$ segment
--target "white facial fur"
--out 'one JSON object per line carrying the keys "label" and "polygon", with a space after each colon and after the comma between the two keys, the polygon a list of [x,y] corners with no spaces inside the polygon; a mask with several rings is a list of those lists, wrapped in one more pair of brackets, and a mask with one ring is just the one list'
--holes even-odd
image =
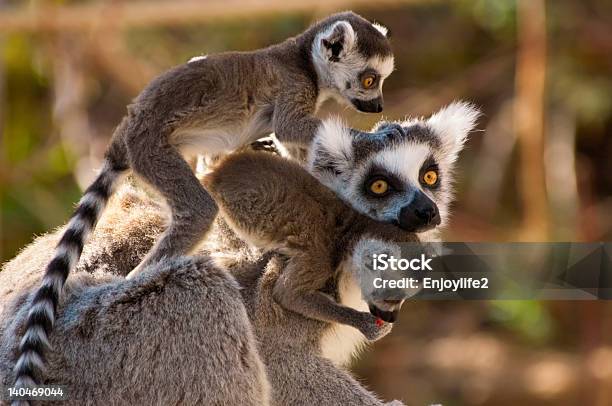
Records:
{"label": "white facial fur", "polygon": [[[344,324],[335,323],[326,329],[320,340],[320,348],[322,356],[331,360],[335,365],[342,366],[346,366],[365,346],[366,342],[365,338],[361,332],[351,326]],[[339,267],[342,269],[338,282],[338,301],[345,306],[364,312],[369,312],[368,304],[363,299],[362,291],[357,279],[352,271],[352,261],[348,260],[341,263]]]}
{"label": "white facial fur", "polygon": [[[391,74],[394,68],[394,56],[381,57],[377,56],[367,59],[360,54],[357,47],[358,38],[356,33],[347,21],[338,21],[326,30],[318,34],[313,42],[312,55],[314,65],[318,75],[320,88],[333,91],[329,95],[335,98],[342,103],[352,105],[349,101],[355,99],[366,101],[382,98],[382,88],[384,80]],[[360,74],[368,69],[375,71],[380,77],[376,86],[369,89],[363,88],[360,78]],[[342,49],[335,60],[331,50],[324,45],[325,41],[332,42],[337,41],[340,35],[342,39]]]}
{"label": "white facial fur", "polygon": [[[403,301],[391,304],[386,302],[381,298],[375,298],[375,292],[373,280],[378,274],[370,270],[366,264],[371,264],[372,255],[384,253],[398,258],[402,257],[400,245],[365,236],[358,241],[351,253],[339,266],[340,270],[338,282],[338,301],[345,306],[364,312],[369,311],[369,306],[373,305],[385,311],[397,311],[401,308]],[[325,332],[321,338],[320,344],[321,354],[332,361],[335,365],[345,366],[363,349],[366,343],[364,336],[356,329],[347,325],[334,323]],[[417,293],[418,289],[403,291],[407,298]]]}
{"label": "white facial fur", "polygon": [[[345,201],[362,213],[382,221],[393,222],[398,218],[399,212],[412,198],[417,191],[424,193],[437,205],[443,225],[447,223],[449,215],[448,208],[452,198],[452,185],[454,176],[454,164],[463,146],[469,132],[474,126],[479,113],[477,109],[465,102],[456,102],[442,109],[427,119],[411,119],[398,123],[408,130],[408,135],[370,153],[359,161],[355,161],[358,154],[354,149],[354,138],[349,129],[338,119],[329,119],[322,124],[310,150],[309,165],[311,172],[324,184],[332,189]],[[382,199],[374,199],[364,195],[363,185],[370,169],[374,165],[394,175],[403,185],[404,192]],[[440,183],[436,189],[425,188],[420,180],[422,164],[432,160],[438,165],[440,176]],[[421,235],[423,240],[432,241],[437,238],[437,228]],[[425,135],[411,137],[410,128],[422,128]]]}

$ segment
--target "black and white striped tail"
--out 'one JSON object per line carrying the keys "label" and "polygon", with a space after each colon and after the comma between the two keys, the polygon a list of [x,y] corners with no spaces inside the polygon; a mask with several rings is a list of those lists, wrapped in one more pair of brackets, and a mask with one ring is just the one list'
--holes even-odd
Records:
{"label": "black and white striped tail", "polygon": [[68,275],[76,267],[86,239],[93,230],[103,211],[124,169],[115,169],[108,162],[100,174],[85,192],[68,224],[66,229],[57,246],[55,255],[47,267],[40,287],[34,297],[27,318],[25,332],[19,346],[19,357],[14,368],[16,380],[15,387],[21,387],[38,384],[41,380],[44,369],[44,354],[46,350],[50,349],[49,336],[54,324],[58,302]]}

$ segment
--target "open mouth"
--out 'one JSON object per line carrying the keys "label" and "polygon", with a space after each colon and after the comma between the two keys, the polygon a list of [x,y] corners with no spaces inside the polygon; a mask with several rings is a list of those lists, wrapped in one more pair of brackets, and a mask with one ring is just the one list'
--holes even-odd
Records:
{"label": "open mouth", "polygon": [[394,311],[385,311],[380,309],[374,305],[370,304],[369,305],[369,309],[371,314],[385,321],[386,322],[393,323],[396,321],[399,311],[400,310]]}

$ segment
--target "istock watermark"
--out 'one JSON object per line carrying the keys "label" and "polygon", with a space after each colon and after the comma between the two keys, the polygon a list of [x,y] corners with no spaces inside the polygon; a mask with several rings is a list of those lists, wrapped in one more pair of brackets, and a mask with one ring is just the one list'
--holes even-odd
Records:
{"label": "istock watermark", "polygon": [[395,251],[382,249],[363,258],[363,269],[359,274],[359,280],[366,299],[404,299],[408,298],[434,300],[532,300],[612,300],[612,242],[598,242],[593,243],[411,243],[395,247]]}
{"label": "istock watermark", "polygon": [[388,269],[404,271],[411,270],[417,271],[420,270],[433,270],[430,265],[430,263],[434,258],[427,258],[426,254],[422,253],[419,258],[414,258],[410,259],[404,258],[397,258],[388,254],[373,254],[373,269],[376,270],[384,271]]}

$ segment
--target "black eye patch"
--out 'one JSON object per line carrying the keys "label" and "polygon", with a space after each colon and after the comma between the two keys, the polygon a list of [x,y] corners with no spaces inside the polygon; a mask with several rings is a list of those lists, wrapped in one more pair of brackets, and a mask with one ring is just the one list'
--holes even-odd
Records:
{"label": "black eye patch", "polygon": [[[367,172],[366,176],[364,176],[364,181],[362,184],[362,188],[365,196],[371,196],[375,198],[380,198],[386,196],[394,192],[403,191],[403,182],[395,175],[379,166],[373,165]],[[389,192],[382,196],[373,196],[369,189],[371,184],[375,181],[381,179],[386,181],[389,186]]]}
{"label": "black eye patch", "polygon": [[376,88],[380,80],[380,76],[378,72],[373,69],[369,68],[362,71],[358,76],[360,84],[365,78],[369,76],[373,77],[374,81],[374,83],[369,87],[372,88]]}
{"label": "black eye patch", "polygon": [[[434,190],[438,189],[441,183],[441,178],[442,176],[439,169],[439,166],[435,160],[431,155],[425,161],[421,167],[419,171],[419,181],[421,184],[429,189]],[[437,175],[437,182],[433,185],[428,185],[424,182],[423,178],[425,174],[430,171],[435,171]]]}

